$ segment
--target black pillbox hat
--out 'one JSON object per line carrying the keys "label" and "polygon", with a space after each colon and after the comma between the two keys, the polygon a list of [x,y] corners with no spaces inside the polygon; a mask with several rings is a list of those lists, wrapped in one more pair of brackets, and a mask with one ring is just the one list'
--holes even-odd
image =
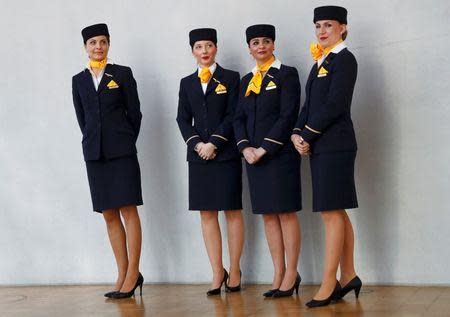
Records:
{"label": "black pillbox hat", "polygon": [[248,27],[246,30],[246,40],[248,44],[252,38],[263,37],[271,38],[274,42],[275,40],[275,28],[273,25],[265,24],[256,24],[258,25],[253,25]]}
{"label": "black pillbox hat", "polygon": [[191,30],[189,33],[189,38],[190,46],[193,47],[196,41],[206,40],[207,41],[212,41],[216,46],[217,44],[217,33],[215,29],[211,28],[199,28],[197,29]]}
{"label": "black pillbox hat", "polygon": [[96,24],[86,27],[81,31],[84,43],[86,44],[87,40],[88,40],[93,37],[97,36],[104,35],[109,38],[109,34],[107,25],[103,23],[99,23],[101,24]]}
{"label": "black pillbox hat", "polygon": [[337,6],[322,6],[314,9],[314,17],[313,22],[316,23],[317,21],[324,20],[335,20],[342,24],[347,24],[347,11],[345,8]]}

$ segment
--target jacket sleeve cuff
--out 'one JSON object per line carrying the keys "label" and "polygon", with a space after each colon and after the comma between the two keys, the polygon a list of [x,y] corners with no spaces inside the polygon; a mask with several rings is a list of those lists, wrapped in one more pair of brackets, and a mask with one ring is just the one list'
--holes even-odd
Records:
{"label": "jacket sleeve cuff", "polygon": [[307,142],[310,143],[313,141],[322,134],[322,132],[312,128],[307,125],[305,125],[305,128],[301,131],[299,135]]}
{"label": "jacket sleeve cuff", "polygon": [[283,145],[285,145],[281,142],[273,139],[268,138],[264,138],[263,143],[262,141],[261,147],[265,149],[266,150],[268,154],[273,154],[279,150],[280,150]]}
{"label": "jacket sleeve cuff", "polygon": [[248,140],[246,139],[240,139],[242,140],[238,140],[237,143],[236,142],[239,152],[241,152],[246,148],[250,146],[250,144]]}
{"label": "jacket sleeve cuff", "polygon": [[292,131],[292,134],[295,134],[300,135],[302,130],[303,129],[298,128],[294,128]]}
{"label": "jacket sleeve cuff", "polygon": [[194,151],[194,149],[197,143],[202,141],[199,135],[194,135],[192,136],[186,140],[186,144],[187,144],[189,152],[190,151]]}
{"label": "jacket sleeve cuff", "polygon": [[212,143],[217,149],[220,149],[228,140],[227,138],[221,135],[217,134],[212,134],[209,139],[208,142]]}

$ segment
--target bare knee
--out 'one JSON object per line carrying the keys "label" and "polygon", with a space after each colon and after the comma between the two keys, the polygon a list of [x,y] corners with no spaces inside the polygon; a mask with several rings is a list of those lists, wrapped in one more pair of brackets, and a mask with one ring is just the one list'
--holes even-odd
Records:
{"label": "bare knee", "polygon": [[280,220],[277,214],[267,214],[263,215],[264,224],[267,226],[275,225],[279,225]]}
{"label": "bare knee", "polygon": [[226,212],[225,210],[225,215],[227,222],[228,223],[233,222],[238,222],[242,221],[242,215],[241,210],[227,210]]}
{"label": "bare knee", "polygon": [[102,214],[107,225],[111,225],[117,223],[119,220],[120,222],[120,217],[119,210],[117,209],[107,209],[102,212]]}
{"label": "bare knee", "polygon": [[294,212],[291,212],[287,213],[281,213],[278,215],[281,222],[285,223],[288,222],[294,221],[294,222],[298,220],[297,215],[298,214]]}
{"label": "bare knee", "polygon": [[129,206],[125,206],[120,208],[120,212],[125,222],[128,222],[137,218],[139,218],[137,211],[137,207],[133,205]]}
{"label": "bare knee", "polygon": [[200,211],[201,220],[203,223],[207,223],[216,222],[218,221],[218,211]]}
{"label": "bare knee", "polygon": [[329,210],[331,211],[327,211],[321,212],[321,214],[322,218],[325,223],[330,223],[344,221],[344,215],[343,210]]}

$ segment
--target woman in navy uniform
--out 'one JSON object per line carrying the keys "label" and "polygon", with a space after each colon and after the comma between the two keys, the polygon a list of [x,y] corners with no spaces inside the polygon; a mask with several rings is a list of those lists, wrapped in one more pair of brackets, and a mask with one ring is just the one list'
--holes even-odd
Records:
{"label": "woman in navy uniform", "polygon": [[[142,291],[143,278],[139,271],[139,262],[141,250],[141,227],[136,205],[142,205],[141,182],[140,171],[135,144],[138,136],[142,118],[136,84],[130,68],[111,63],[107,58],[110,42],[109,32],[106,24],[95,24],[82,29],[82,35],[86,51],[90,60],[85,69],[73,77],[72,85],[73,101],[79,125],[83,136],[82,145],[94,211],[102,213],[106,223],[110,242],[117,262],[118,276],[114,291],[106,293],[106,297],[122,298],[132,296],[138,285]],[[121,214],[124,220],[125,228],[121,220]]]}
{"label": "woman in navy uniform", "polygon": [[[320,290],[307,305],[311,307],[328,305],[332,300],[341,298],[353,289],[358,297],[362,282],[355,273],[353,258],[354,248],[354,235],[352,225],[345,209],[358,208],[354,177],[354,168],[357,146],[350,110],[353,92],[357,74],[357,63],[353,54],[347,49],[344,41],[347,35],[347,9],[330,5],[314,9],[314,20],[318,42],[310,47],[315,63],[311,70],[306,87],[306,98],[291,138],[299,153],[310,157],[313,192],[313,212],[321,212],[326,231],[326,251],[323,278]],[[340,281],[336,280],[337,269],[340,265]]]}
{"label": "woman in navy uniform", "polygon": [[246,31],[246,38],[250,53],[256,61],[256,68],[242,78],[238,104],[234,120],[234,127],[238,149],[245,157],[253,213],[263,215],[266,236],[274,266],[274,276],[271,289],[262,295],[269,297],[292,296],[294,289],[298,292],[300,277],[297,271],[298,259],[300,251],[300,226],[296,211],[301,210],[300,171],[300,160],[289,138],[299,111],[300,93],[300,84],[297,69],[282,64],[274,55],[275,26],[262,24],[248,27]]}
{"label": "woman in navy uniform", "polygon": [[[189,210],[200,210],[203,236],[213,273],[212,289],[208,290],[207,295],[217,295],[221,293],[221,287],[224,282],[226,291],[231,292],[241,291],[241,283],[240,260],[242,252],[244,239],[244,224],[241,212],[242,206],[242,167],[239,153],[236,146],[232,126],[232,119],[237,100],[240,79],[239,73],[223,68],[215,62],[215,58],[217,50],[217,36],[215,28],[194,29],[189,33],[190,47],[198,65],[194,73],[182,79],[180,85],[177,121],[182,135],[187,145],[187,159],[189,166]],[[224,210],[227,222],[228,238],[228,246],[230,254],[230,274],[224,269],[222,261],[222,243],[218,215],[219,210]]]}

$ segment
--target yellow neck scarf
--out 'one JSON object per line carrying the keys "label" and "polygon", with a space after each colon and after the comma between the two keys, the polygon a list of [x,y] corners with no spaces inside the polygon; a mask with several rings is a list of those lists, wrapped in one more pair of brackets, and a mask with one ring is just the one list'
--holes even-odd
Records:
{"label": "yellow neck scarf", "polygon": [[255,73],[249,83],[245,94],[245,97],[249,96],[252,91],[256,94],[259,94],[261,89],[263,76],[262,77],[262,72],[267,72],[272,64],[275,60],[275,56],[272,56],[268,61],[263,64],[259,65],[257,63],[257,69]]}
{"label": "yellow neck scarf", "polygon": [[310,52],[315,62],[324,56],[328,55],[328,54],[332,49],[344,41],[342,39],[339,41],[334,45],[327,48],[323,48],[320,44],[316,43],[312,43],[310,46]]}
{"label": "yellow neck scarf", "polygon": [[198,74],[199,79],[200,77],[201,83],[208,83],[212,75],[211,71],[210,71],[209,67],[203,67],[199,75]]}
{"label": "yellow neck scarf", "polygon": [[105,67],[107,63],[107,59],[103,59],[105,60],[97,61],[90,60],[89,65],[92,68],[101,68],[101,69]]}

